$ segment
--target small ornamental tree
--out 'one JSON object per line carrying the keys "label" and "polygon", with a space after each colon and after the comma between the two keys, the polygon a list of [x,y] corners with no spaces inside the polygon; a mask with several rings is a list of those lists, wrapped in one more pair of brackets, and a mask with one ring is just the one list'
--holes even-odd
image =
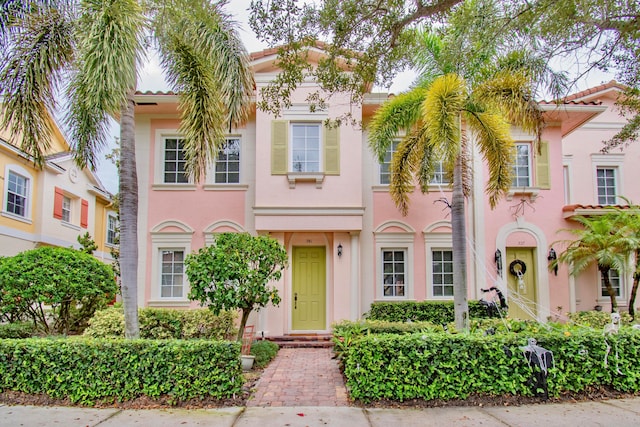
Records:
{"label": "small ornamental tree", "polygon": [[98,308],[104,308],[117,292],[117,287],[110,267],[90,255],[74,249],[55,247],[42,247],[23,252],[15,256],[0,259],[0,318],[11,321],[28,318],[47,333],[51,332],[51,326],[58,334],[81,330]]}
{"label": "small ornamental tree", "polygon": [[281,299],[275,287],[268,285],[270,281],[279,280],[288,261],[286,250],[278,241],[267,236],[252,236],[247,233],[222,233],[216,236],[215,244],[200,249],[197,253],[188,255],[186,259],[186,272],[191,288],[189,298],[209,307],[217,315],[223,310],[241,310],[242,314],[237,340],[240,341],[249,316],[252,311],[266,306],[271,303],[277,306]]}

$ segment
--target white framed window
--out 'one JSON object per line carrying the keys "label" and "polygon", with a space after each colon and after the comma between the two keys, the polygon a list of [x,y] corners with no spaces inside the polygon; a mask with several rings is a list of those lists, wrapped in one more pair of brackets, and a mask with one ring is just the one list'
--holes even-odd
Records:
{"label": "white framed window", "polygon": [[390,169],[394,153],[395,153],[400,142],[394,140],[388,148],[386,152],[383,160],[380,164],[380,172],[379,179],[381,185],[387,185],[391,183],[391,174]]}
{"label": "white framed window", "polygon": [[223,147],[219,150],[215,164],[214,181],[217,184],[235,184],[240,182],[240,138],[236,137],[228,137]]}
{"label": "white framed window", "polygon": [[431,266],[432,282],[432,293],[434,297],[453,297],[453,253],[451,249],[433,249],[431,255],[432,262]]}
{"label": "white framed window", "polygon": [[183,249],[164,248],[160,250],[161,261],[160,286],[160,298],[182,298],[186,297],[185,292],[185,284],[184,263],[185,253]]}
{"label": "white framed window", "polygon": [[68,196],[63,196],[62,201],[62,213],[61,211],[62,216],[62,220],[68,223],[71,223],[72,215],[72,203],[71,198],[67,197]]}
{"label": "white framed window", "polygon": [[382,249],[382,256],[383,283],[383,297],[406,297],[406,276],[407,266],[406,262],[407,258],[407,251],[404,249]]}
{"label": "white framed window", "polygon": [[384,300],[391,299],[402,300],[409,299],[413,299],[414,293],[414,276],[413,272],[414,258],[414,232],[392,232],[388,233],[380,232],[375,234],[376,244],[376,249],[378,256],[376,268],[378,289],[377,293],[379,298]]}
{"label": "white framed window", "polygon": [[429,184],[436,185],[447,185],[450,183],[447,174],[445,166],[443,161],[438,161],[434,166],[434,170],[432,178]]}
{"label": "white framed window", "polygon": [[512,187],[531,187],[531,173],[532,169],[531,156],[531,144],[526,142],[516,142],[516,154],[515,158],[513,179],[512,183]]}
{"label": "white framed window", "polygon": [[109,245],[116,245],[117,243],[118,225],[118,221],[116,215],[109,214],[107,217],[107,224],[106,243]]}
{"label": "white framed window", "polygon": [[188,175],[186,173],[186,165],[184,145],[184,139],[176,137],[163,137],[163,183],[168,184],[174,184],[189,183]]}
{"label": "white framed window", "polygon": [[616,168],[610,167],[598,167],[596,170],[596,180],[598,204],[603,205],[615,205],[617,196],[616,185]]}
{"label": "white framed window", "polygon": [[[609,280],[612,287],[613,287],[616,299],[623,299],[623,290],[622,279],[619,274],[617,270],[611,269],[608,274],[609,274]],[[605,301],[610,299],[609,295],[604,282],[604,278],[603,274],[599,270],[599,299]]]}
{"label": "white framed window", "polygon": [[7,165],[5,168],[5,175],[2,214],[6,216],[26,222],[30,222],[32,195],[32,176],[23,168],[16,165]]}
{"label": "white framed window", "polygon": [[321,123],[291,123],[291,157],[290,159],[291,171],[296,172],[310,173],[321,172],[321,167],[323,159],[321,157],[322,148],[321,139]]}

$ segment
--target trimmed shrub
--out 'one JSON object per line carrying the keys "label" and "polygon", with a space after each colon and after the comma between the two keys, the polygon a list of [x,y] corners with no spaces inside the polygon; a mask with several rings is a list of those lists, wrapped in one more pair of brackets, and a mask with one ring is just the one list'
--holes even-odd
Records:
{"label": "trimmed shrub", "polygon": [[[371,334],[353,340],[343,354],[344,371],[351,397],[366,402],[383,399],[402,401],[409,399],[464,399],[473,393],[492,396],[510,394],[532,396],[535,392],[531,387],[532,370],[525,359],[521,347],[527,345],[527,335],[505,334],[496,335],[431,333],[427,332],[407,335]],[[640,332],[629,328],[622,328],[618,334],[607,337],[607,342],[601,331],[585,328],[575,328],[573,332],[561,331],[540,332],[535,335],[539,345],[553,352],[555,366],[549,369],[548,384],[550,395],[557,396],[564,392],[581,392],[593,387],[609,387],[622,392],[640,392],[640,365],[637,359],[637,349],[640,344]],[[607,344],[611,347],[606,368],[602,365],[607,354]]]}
{"label": "trimmed shrub", "polygon": [[[140,308],[139,312],[140,334],[142,338],[155,339],[193,339],[197,338],[216,339],[231,339],[236,335],[235,319],[237,315],[233,312],[222,312],[217,316],[207,309],[180,310],[161,308]],[[121,307],[111,307],[96,313],[89,323],[89,327],[84,332],[85,336],[96,338],[124,337],[124,315]]]}
{"label": "trimmed shrub", "polygon": [[279,350],[279,346],[275,343],[267,340],[261,340],[257,341],[254,341],[251,346],[250,353],[255,356],[254,363],[254,367],[261,368],[265,367],[270,362],[274,359],[277,354]]}
{"label": "trimmed shrub", "polygon": [[[611,323],[611,312],[593,311],[580,311],[582,312],[568,313],[569,323],[581,326],[584,326],[602,329],[607,324]],[[621,320],[621,324],[626,325],[630,324],[634,321],[628,312],[620,312]]]}
{"label": "trimmed shrub", "polygon": [[28,338],[32,336],[35,332],[35,328],[33,324],[28,322],[18,322],[14,323],[0,324],[0,339],[15,338]]}
{"label": "trimmed shrub", "polygon": [[[419,321],[442,325],[454,322],[454,308],[453,301],[399,301],[395,302],[376,302],[372,303],[370,310],[365,314],[365,318],[372,320],[377,320],[393,322]],[[470,318],[482,318],[499,317],[499,313],[489,313],[486,307],[478,301],[468,301]]]}
{"label": "trimmed shrub", "polygon": [[68,398],[71,402],[86,405],[92,405],[99,401],[110,402],[125,401],[144,396],[156,399],[167,398],[169,403],[174,404],[192,399],[214,398],[227,399],[240,394],[243,382],[239,343],[231,342],[192,340],[93,340],[84,338],[64,339],[39,339],[31,338],[20,340],[0,340],[0,390],[9,390],[35,394],[45,394],[53,398]]}

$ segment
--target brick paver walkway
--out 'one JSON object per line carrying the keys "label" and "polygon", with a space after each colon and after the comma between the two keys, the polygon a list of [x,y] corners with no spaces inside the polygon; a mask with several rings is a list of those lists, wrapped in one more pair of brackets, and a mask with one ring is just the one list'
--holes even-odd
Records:
{"label": "brick paver walkway", "polygon": [[274,407],[318,406],[349,406],[345,385],[336,360],[332,359],[332,350],[327,348],[283,348],[264,371],[256,385],[256,390],[252,398],[247,402],[247,406]]}

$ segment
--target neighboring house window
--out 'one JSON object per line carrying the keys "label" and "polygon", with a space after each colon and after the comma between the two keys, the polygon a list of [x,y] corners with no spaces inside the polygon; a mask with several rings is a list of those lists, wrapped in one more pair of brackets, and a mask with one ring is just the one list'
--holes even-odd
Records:
{"label": "neighboring house window", "polygon": [[[616,270],[612,269],[609,272],[609,277],[610,283],[614,289],[614,293],[617,298],[621,297],[622,293],[620,276]],[[604,277],[600,271],[600,296],[603,298],[610,298],[604,282]]]}
{"label": "neighboring house window", "polygon": [[432,270],[433,296],[438,297],[453,297],[453,254],[451,250],[432,250]]}
{"label": "neighboring house window", "polygon": [[220,183],[224,184],[229,183],[240,183],[240,138],[227,138],[227,139],[223,147],[219,150],[215,165],[215,183]]}
{"label": "neighboring house window", "polygon": [[393,156],[397,149],[399,141],[393,141],[386,151],[383,162],[380,165],[380,184],[391,184],[391,174],[390,169],[392,161]]}
{"label": "neighboring house window", "polygon": [[161,289],[160,296],[163,298],[183,298],[184,282],[184,250],[162,249],[161,252]]}
{"label": "neighboring house window", "polygon": [[164,149],[164,183],[188,183],[188,177],[186,173],[186,164],[184,146],[184,139],[176,138],[165,138],[164,141],[165,144]]}
{"label": "neighboring house window", "polygon": [[529,187],[531,182],[531,145],[528,143],[516,143],[516,156],[515,160],[512,187]]}
{"label": "neighboring house window", "polygon": [[430,183],[436,185],[448,185],[449,183],[447,176],[446,170],[443,161],[438,161],[434,166],[434,172]]}
{"label": "neighboring house window", "polygon": [[117,245],[117,236],[118,222],[116,217],[112,215],[108,215],[107,220],[107,244],[113,245]]}
{"label": "neighboring house window", "polygon": [[293,172],[320,172],[321,158],[320,159],[321,147],[320,123],[293,123],[291,126],[292,146],[291,153],[291,167]]}
{"label": "neighboring house window", "polygon": [[62,201],[62,213],[61,211],[62,216],[62,220],[69,223],[71,222],[71,205],[72,203],[70,198],[65,196],[63,196]]}
{"label": "neighboring house window", "polygon": [[9,171],[7,183],[6,206],[6,211],[17,216],[26,217],[28,216],[28,210],[29,180],[28,178],[13,171]]}
{"label": "neighboring house window", "polygon": [[406,281],[406,250],[384,249],[382,252],[383,289],[383,295],[386,297],[403,297],[406,295],[405,291]]}
{"label": "neighboring house window", "polygon": [[616,172],[615,168],[597,168],[597,186],[598,204],[605,205],[613,205],[616,201]]}

